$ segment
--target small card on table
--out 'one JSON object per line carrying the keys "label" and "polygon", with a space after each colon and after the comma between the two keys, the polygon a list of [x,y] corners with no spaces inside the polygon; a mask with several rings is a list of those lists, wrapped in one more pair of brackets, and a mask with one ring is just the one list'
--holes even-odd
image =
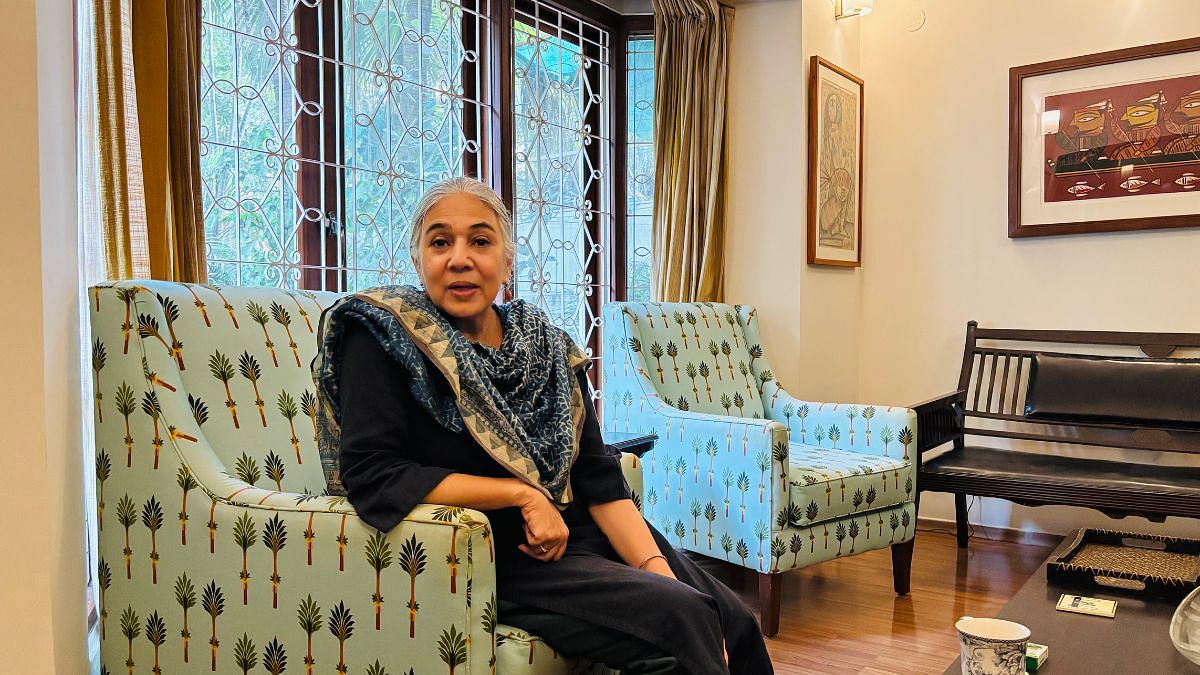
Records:
{"label": "small card on table", "polygon": [[1069,594],[1062,594],[1055,609],[1062,611],[1101,616],[1112,618],[1115,614],[1117,603],[1116,601]]}

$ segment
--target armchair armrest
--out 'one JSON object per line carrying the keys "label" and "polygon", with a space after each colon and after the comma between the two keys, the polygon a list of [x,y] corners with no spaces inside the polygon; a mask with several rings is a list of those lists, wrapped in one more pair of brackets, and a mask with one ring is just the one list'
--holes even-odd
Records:
{"label": "armchair armrest", "polygon": [[[421,504],[392,531],[383,534],[362,521],[343,498],[274,493],[291,504],[290,509],[214,500],[209,511],[208,540],[189,554],[186,570],[199,586],[213,578],[224,588],[225,616],[217,621],[218,638],[232,649],[235,636],[250,631],[271,610],[294,618],[307,612],[323,619],[324,627],[313,635],[311,652],[303,655],[328,668],[343,664],[360,670],[377,660],[392,673],[409,668],[432,670],[446,668],[442,650],[447,648],[467,674],[490,673],[496,618],[494,553],[486,516],[470,509]],[[221,663],[232,658],[214,645],[211,658]]]}
{"label": "armchair armrest", "polygon": [[[686,411],[669,406],[653,392],[646,392],[636,410],[631,413],[631,428],[657,432],[659,439],[652,450],[641,457],[645,484],[645,517],[679,547],[693,546],[702,551],[721,551],[722,534],[701,541],[700,518],[724,518],[730,546],[751,547],[755,541],[770,543],[772,535],[786,526],[790,503],[788,433],[783,424],[771,419],[734,417]],[[759,560],[759,571],[770,570],[770,557]]]}
{"label": "armchair armrest", "polygon": [[773,394],[764,397],[772,418],[785,420],[793,441],[806,445],[827,447],[869,455],[889,455],[890,449],[898,445],[903,447],[905,459],[909,457],[917,438],[918,416],[914,409],[879,404],[818,402],[800,400],[790,395],[773,379],[764,388]]}

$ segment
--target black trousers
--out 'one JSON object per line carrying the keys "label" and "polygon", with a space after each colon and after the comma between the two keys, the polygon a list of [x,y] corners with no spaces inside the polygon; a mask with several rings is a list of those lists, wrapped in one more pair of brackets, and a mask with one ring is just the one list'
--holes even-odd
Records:
{"label": "black trousers", "polygon": [[[731,590],[677,550],[651,525],[650,530],[679,582],[634,569],[622,562],[595,525],[595,533],[584,527],[574,528],[566,556],[553,563],[505,562],[497,556],[497,587],[506,594],[498,597],[499,620],[539,636],[563,655],[602,663],[630,675],[646,673],[685,673],[689,675],[772,675],[773,668],[755,616]],[[728,652],[728,666],[722,658],[722,644]],[[661,661],[665,655],[675,662]]]}
{"label": "black trousers", "polygon": [[497,603],[500,622],[523,630],[539,637],[564,656],[603,664],[626,675],[674,675],[681,672],[676,658],[644,640],[576,618],[501,600]]}

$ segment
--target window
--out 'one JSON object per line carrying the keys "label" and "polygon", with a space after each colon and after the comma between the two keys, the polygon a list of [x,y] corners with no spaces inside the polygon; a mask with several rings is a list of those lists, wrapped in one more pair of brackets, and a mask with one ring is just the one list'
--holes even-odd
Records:
{"label": "window", "polygon": [[202,0],[201,164],[209,277],[213,284],[258,285],[351,291],[377,285],[418,281],[408,256],[408,231],[414,206],[429,184],[452,175],[472,175],[495,187],[512,209],[518,254],[514,267],[514,294],[542,307],[585,348],[598,349],[597,327],[600,304],[613,298],[648,297],[650,205],[652,201],[652,38],[630,35],[630,23],[598,4],[563,0],[570,8],[536,0],[265,0]]}

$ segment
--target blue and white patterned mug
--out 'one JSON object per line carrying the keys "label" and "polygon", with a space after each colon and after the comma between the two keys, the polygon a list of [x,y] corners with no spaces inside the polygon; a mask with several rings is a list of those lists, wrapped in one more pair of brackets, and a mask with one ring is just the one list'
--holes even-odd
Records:
{"label": "blue and white patterned mug", "polygon": [[997,619],[962,617],[955,625],[960,638],[961,651],[962,675],[1025,675],[1025,655],[1030,633],[1028,628],[1018,623]]}

